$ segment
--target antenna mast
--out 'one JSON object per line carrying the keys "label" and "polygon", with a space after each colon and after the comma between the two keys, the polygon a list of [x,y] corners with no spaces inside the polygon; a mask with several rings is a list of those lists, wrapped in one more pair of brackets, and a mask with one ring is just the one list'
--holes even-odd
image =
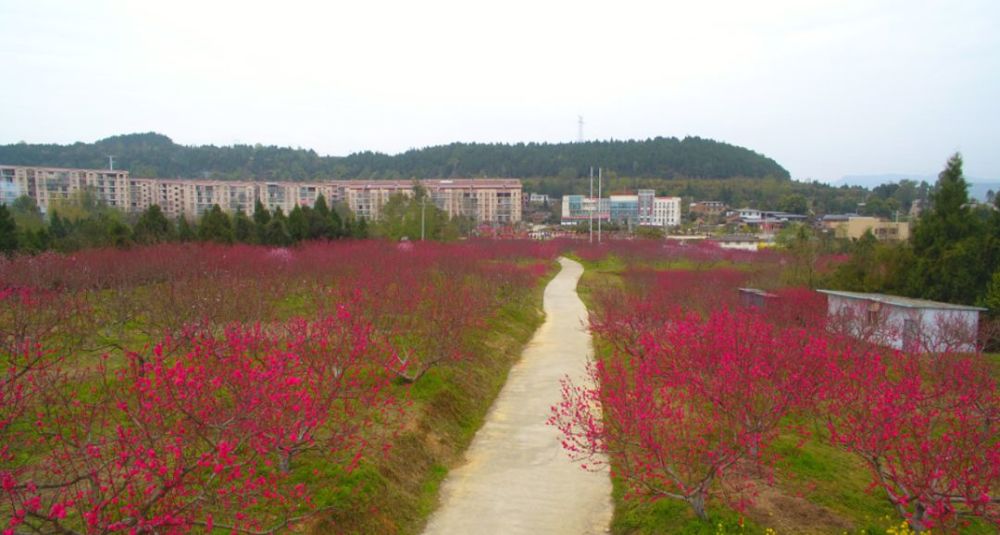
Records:
{"label": "antenna mast", "polygon": [[593,184],[593,168],[591,165],[590,170],[590,187],[589,202],[590,206],[589,215],[589,242],[593,244],[593,225],[594,207],[593,203],[594,199]]}
{"label": "antenna mast", "polygon": [[600,211],[600,207],[602,199],[602,172],[603,168],[599,168],[598,173],[598,238],[598,243],[601,244],[601,227],[602,215]]}
{"label": "antenna mast", "polygon": [[112,155],[108,155],[109,166],[109,170],[112,171],[114,170],[114,156]]}

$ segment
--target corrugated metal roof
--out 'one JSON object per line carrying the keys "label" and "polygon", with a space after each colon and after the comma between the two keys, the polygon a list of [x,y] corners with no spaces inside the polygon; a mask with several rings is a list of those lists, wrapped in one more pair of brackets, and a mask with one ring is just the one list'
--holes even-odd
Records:
{"label": "corrugated metal roof", "polygon": [[929,300],[874,293],[869,293],[842,291],[826,290],[821,289],[817,291],[825,294],[854,299],[873,301],[898,306],[910,308],[923,308],[953,310],[978,311],[986,311],[986,308],[938,302]]}
{"label": "corrugated metal roof", "polygon": [[738,290],[745,293],[749,294],[758,295],[767,298],[779,297],[777,295],[766,291],[761,289],[753,288],[739,288]]}

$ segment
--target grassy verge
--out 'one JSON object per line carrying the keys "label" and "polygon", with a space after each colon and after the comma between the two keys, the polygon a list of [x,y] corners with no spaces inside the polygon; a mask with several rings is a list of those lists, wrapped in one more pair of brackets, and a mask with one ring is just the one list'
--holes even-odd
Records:
{"label": "grassy verge", "polygon": [[396,439],[388,455],[367,460],[349,476],[329,474],[321,479],[332,486],[316,505],[334,507],[336,512],[316,522],[309,530],[313,533],[417,533],[423,528],[429,515],[438,506],[438,490],[450,467],[460,462],[462,454],[484,421],[484,417],[505,382],[509,371],[544,318],[542,299],[544,288],[559,269],[555,264],[530,295],[506,305],[485,327],[481,336],[474,337],[473,357],[433,368],[410,387],[411,406],[407,411],[404,430]]}

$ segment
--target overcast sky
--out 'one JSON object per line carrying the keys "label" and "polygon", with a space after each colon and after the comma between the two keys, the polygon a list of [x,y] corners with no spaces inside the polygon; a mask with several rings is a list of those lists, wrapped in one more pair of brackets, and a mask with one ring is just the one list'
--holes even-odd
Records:
{"label": "overcast sky", "polygon": [[937,174],[952,151],[963,151],[967,175],[1000,180],[1000,1],[810,1],[580,1],[368,0],[316,2],[127,1],[1,1],[0,8],[0,143],[92,141],[115,134],[157,131],[182,144],[260,143],[311,148],[322,154],[341,155],[363,150],[390,152],[457,141],[575,141],[578,115],[583,115],[585,139],[702,136],[745,146],[775,159],[799,179],[834,180],[849,174],[907,173]]}

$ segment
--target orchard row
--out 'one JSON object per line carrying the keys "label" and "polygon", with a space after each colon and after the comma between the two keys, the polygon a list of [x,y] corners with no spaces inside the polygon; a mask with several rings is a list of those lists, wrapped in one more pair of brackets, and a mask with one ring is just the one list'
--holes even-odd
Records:
{"label": "orchard row", "polygon": [[337,504],[317,482],[321,473],[346,478],[362,459],[391,449],[397,434],[414,415],[407,388],[434,367],[473,364],[473,359],[489,357],[470,349],[502,308],[528,296],[551,266],[555,248],[526,243],[396,244],[377,242],[310,243],[295,249],[213,245],[168,244],[130,250],[89,250],[70,255],[47,254],[4,260],[0,270],[0,499],[0,531],[7,533],[168,533],[220,529],[233,532],[267,532],[300,525]]}
{"label": "orchard row", "polygon": [[[765,484],[773,483],[780,459],[775,443],[782,434],[822,440],[856,457],[858,464],[867,468],[872,485],[912,529],[957,528],[972,516],[1000,526],[1000,397],[990,363],[980,353],[907,353],[884,348],[876,330],[859,332],[842,317],[828,317],[824,296],[808,289],[774,287],[780,255],[770,264],[762,257],[728,256],[725,268],[709,268],[720,252],[695,248],[686,256],[663,257],[646,245],[635,243],[612,248],[624,264],[616,283],[593,288],[591,326],[604,353],[590,369],[592,384],[564,383],[562,403],[554,407],[551,422],[561,430],[566,451],[584,464],[607,462],[636,498],[681,500],[699,517],[706,518],[709,503],[724,503],[744,511]],[[759,307],[739,302],[739,287],[770,280],[774,297]],[[591,262],[608,262],[601,250],[583,252]],[[685,269],[669,269],[670,262]]]}

